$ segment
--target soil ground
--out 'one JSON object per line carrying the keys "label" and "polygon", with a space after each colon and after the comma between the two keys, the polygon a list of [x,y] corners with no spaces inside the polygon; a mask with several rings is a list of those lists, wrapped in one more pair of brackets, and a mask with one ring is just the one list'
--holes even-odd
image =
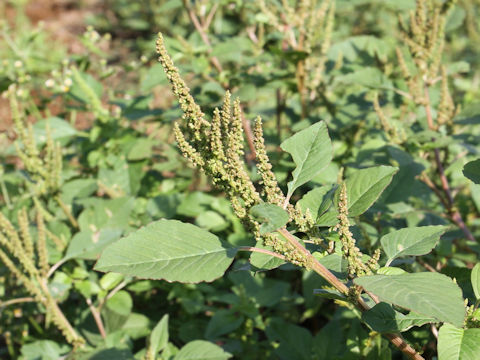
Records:
{"label": "soil ground", "polygon": [[[95,12],[101,11],[101,1],[97,0],[30,0],[24,10],[25,14],[34,25],[42,22],[44,27],[50,34],[52,41],[60,43],[65,47],[69,53],[79,53],[83,48],[78,40],[78,35],[84,32],[86,27],[85,20],[87,16]],[[7,136],[10,137],[9,131],[12,123],[8,100],[0,97],[0,133],[7,132]],[[6,17],[5,19],[13,30],[17,32],[15,21],[17,17],[15,6],[9,5],[8,1],[4,9],[4,14],[0,14]],[[53,115],[58,111],[54,108],[50,109]],[[83,127],[81,123],[78,127]]]}

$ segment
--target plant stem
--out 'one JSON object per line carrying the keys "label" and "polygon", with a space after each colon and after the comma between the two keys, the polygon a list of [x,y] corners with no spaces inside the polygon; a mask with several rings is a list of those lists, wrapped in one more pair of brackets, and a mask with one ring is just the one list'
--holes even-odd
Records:
{"label": "plant stem", "polygon": [[56,196],[55,199],[61,208],[64,213],[67,217],[72,225],[74,227],[78,229],[79,227],[78,223],[74,217],[73,216],[71,212],[66,205],[61,199],[60,196]]}
{"label": "plant stem", "polygon": [[[333,286],[341,293],[348,296],[349,288],[324,266],[303,246],[296,239],[286,228],[278,229],[277,231],[298,250],[305,255],[313,270]],[[389,339],[391,343],[411,359],[416,360],[426,360],[407,343],[405,341],[401,335],[392,333],[385,333],[384,336]],[[356,306],[363,312],[370,309],[370,308],[361,297],[358,297]]]}
{"label": "plant stem", "polygon": [[[202,26],[197,16],[193,10],[189,5],[187,0],[183,0],[184,6],[188,13],[190,19],[205,44],[208,48],[208,52],[210,55],[212,51],[212,47],[207,34],[205,30],[207,27]],[[223,70],[223,69],[217,57],[211,56],[209,60],[220,74]],[[211,20],[206,24],[209,25]]]}
{"label": "plant stem", "polygon": [[86,301],[88,305],[96,324],[100,334],[103,339],[107,338],[106,337],[106,334],[102,319],[99,310],[93,305],[92,300],[88,298]]}
{"label": "plant stem", "polygon": [[2,194],[8,209],[10,210],[13,208],[10,199],[9,195],[8,190],[3,179],[0,179],[0,184],[2,192]]}
{"label": "plant stem", "polygon": [[238,251],[243,251],[256,252],[266,254],[280,259],[285,260],[285,258],[284,256],[269,250],[259,248],[246,246],[242,246],[237,248]]}
{"label": "plant stem", "polygon": [[254,137],[251,129],[251,125],[249,120],[247,120],[242,109],[241,114],[242,120],[242,124],[246,138],[247,142],[250,151],[251,152],[245,155],[247,161],[250,162],[256,159],[256,152],[254,142]]}
{"label": "plant stem", "polygon": [[34,302],[36,300],[32,297],[22,297],[24,298],[19,298],[8,300],[9,301],[0,302],[0,309],[8,306],[20,303],[30,302]]}
{"label": "plant stem", "polygon": [[64,258],[60,260],[52,266],[50,268],[46,276],[46,280],[47,279],[62,265],[67,261],[69,260],[68,258]]}
{"label": "plant stem", "polygon": [[[450,218],[463,232],[467,239],[476,242],[475,238],[465,223],[459,211],[455,208],[454,201],[449,183],[445,173],[443,165],[440,156],[440,150],[437,148],[434,149],[434,156],[438,174],[440,178],[442,189],[447,199],[447,203],[443,202]],[[424,85],[424,97],[425,101],[424,105],[426,110],[427,122],[429,129],[435,131],[436,129],[433,120],[431,109],[431,102],[429,94],[429,89],[427,84]]]}

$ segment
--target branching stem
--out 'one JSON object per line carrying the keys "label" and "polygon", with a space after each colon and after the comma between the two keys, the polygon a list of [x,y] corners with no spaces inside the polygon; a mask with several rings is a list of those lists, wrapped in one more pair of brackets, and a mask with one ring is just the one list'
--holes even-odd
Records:
{"label": "branching stem", "polygon": [[[435,163],[437,168],[437,172],[440,178],[442,190],[446,197],[446,202],[439,197],[446,209],[450,218],[463,232],[467,239],[476,242],[475,238],[465,223],[459,211],[455,207],[454,200],[450,186],[444,170],[443,164],[440,155],[440,150],[436,147],[434,150]],[[436,129],[431,110],[431,103],[428,85],[425,83],[424,90],[424,97],[425,101],[424,104],[427,118],[427,122],[429,129],[435,131]],[[439,192],[435,191],[436,195],[439,196]]]}
{"label": "branching stem", "polygon": [[[295,238],[287,229],[283,228],[276,231],[279,233],[297,249],[305,255],[311,265],[312,269],[334,287],[341,293],[347,296],[349,292],[349,288],[324,266],[303,246]],[[388,338],[390,342],[411,359],[416,360],[424,360],[424,358],[407,343],[400,334],[387,333],[383,335]],[[362,298],[358,296],[357,303],[358,310],[365,311],[371,309]]]}

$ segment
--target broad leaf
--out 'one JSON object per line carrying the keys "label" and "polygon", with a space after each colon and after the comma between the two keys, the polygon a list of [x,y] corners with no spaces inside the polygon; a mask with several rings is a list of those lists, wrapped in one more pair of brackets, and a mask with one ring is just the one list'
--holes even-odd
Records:
{"label": "broad leaf", "polygon": [[382,267],[377,270],[377,274],[386,275],[398,275],[405,274],[406,272],[406,271],[400,268],[396,267]]}
{"label": "broad leaf", "polygon": [[480,329],[476,328],[472,329],[467,329],[457,328],[449,324],[444,324],[439,332],[438,343],[438,360],[476,360],[479,358],[480,350]]}
{"label": "broad leaf", "polygon": [[471,275],[471,282],[474,293],[477,300],[480,300],[480,263],[477,263],[472,270]]}
{"label": "broad leaf", "polygon": [[420,326],[427,323],[436,322],[436,318],[428,317],[412,312],[407,315],[405,315],[393,309],[391,305],[384,302],[380,302],[372,308],[362,314],[362,320],[370,326],[374,331],[381,332],[401,332],[406,331],[413,326]]}
{"label": "broad leaf", "polygon": [[154,222],[107,247],[98,261],[95,268],[100,271],[111,271],[143,278],[160,279],[190,283],[195,283],[203,281],[211,281],[223,275],[232,262],[236,250],[222,243],[216,236],[194,225],[174,220],[160,220]]}
{"label": "broad leaf", "polygon": [[62,345],[50,340],[38,340],[31,343],[23,345],[21,349],[22,359],[27,360],[57,360],[70,351],[70,348],[66,345]]}
{"label": "broad leaf", "polygon": [[223,335],[228,334],[234,331],[240,327],[244,321],[244,317],[240,315],[233,310],[223,309],[216,311],[214,315],[210,320],[205,331],[205,338],[211,340],[215,340]]}
{"label": "broad leaf", "polygon": [[150,327],[149,329],[150,318],[142,314],[132,312],[125,323],[122,328],[122,332],[125,332],[128,336],[134,340],[147,337],[151,332]]}
{"label": "broad leaf", "polygon": [[105,228],[95,232],[88,230],[78,232],[72,239],[68,247],[64,261],[75,258],[79,259],[96,260],[101,251],[106,247],[119,239],[122,234],[122,229],[115,229]]}
{"label": "broad leaf", "polygon": [[205,341],[201,340],[196,340],[186,344],[177,354],[174,358],[174,360],[225,360],[231,358],[232,356],[230,353],[226,352],[220,347],[210,342]]}
{"label": "broad leaf", "polygon": [[289,215],[285,210],[278,206],[273,204],[263,203],[265,204],[254,205],[250,210],[250,214],[262,222],[260,229],[260,234],[264,235],[270,232],[272,232],[282,227],[287,223],[289,219]]}
{"label": "broad leaf", "polygon": [[346,186],[348,201],[349,216],[353,217],[360,215],[368,209],[378,198],[391,181],[393,176],[398,170],[398,168],[389,166],[380,166],[358,170],[346,178]]}
{"label": "broad leaf", "polygon": [[308,182],[325,168],[330,162],[332,158],[332,146],[326,125],[322,120],[309,127],[295,134],[281,143],[281,148],[292,155],[293,160],[297,166],[292,174],[293,180],[288,183],[288,199],[298,187]]}
{"label": "broad leaf", "polygon": [[116,293],[110,298],[106,302],[102,312],[103,317],[105,320],[105,326],[108,333],[111,333],[121,328],[126,322],[131,313],[133,305],[132,299],[130,295],[127,291],[121,290]]}
{"label": "broad leaf", "polygon": [[168,342],[169,337],[168,326],[168,321],[169,317],[167,313],[162,318],[157,324],[152,331],[148,339],[149,346],[148,344],[147,352],[149,356],[148,358],[155,359],[159,351],[163,350],[166,346]]}
{"label": "broad leaf", "polygon": [[38,121],[33,125],[34,139],[37,145],[41,145],[45,143],[47,139],[47,125],[49,130],[51,138],[54,140],[58,140],[71,137],[77,135],[77,130],[68,123],[68,122],[61,118],[57,117],[51,117],[46,119]]}
{"label": "broad leaf", "polygon": [[266,329],[266,334],[269,340],[277,342],[278,346],[275,350],[278,359],[284,360],[288,359],[303,360],[312,359],[312,335],[306,328],[284,322],[284,321],[278,318],[271,319]]}
{"label": "broad leaf", "polygon": [[437,273],[408,273],[400,275],[381,275],[365,276],[355,279],[354,282],[376,295],[383,301],[391,303],[426,316],[434,318],[442,322],[448,322],[456,326],[462,326],[465,313],[464,303],[461,289],[447,276]]}
{"label": "broad leaf", "polygon": [[480,184],[480,159],[476,159],[478,160],[471,161],[464,165],[463,174],[472,181],[477,184]]}
{"label": "broad leaf", "polygon": [[416,227],[406,228],[394,231],[382,237],[380,241],[385,252],[388,257],[387,266],[396,258],[403,256],[415,256],[424,255],[430,252],[438,243],[442,234],[446,231],[447,227],[445,226],[424,226],[422,227]]}
{"label": "broad leaf", "polygon": [[335,187],[329,186],[320,186],[313,189],[304,195],[301,200],[297,201],[297,205],[304,213],[308,208],[314,220],[317,220],[319,217],[327,212],[333,203],[333,196],[335,192]]}

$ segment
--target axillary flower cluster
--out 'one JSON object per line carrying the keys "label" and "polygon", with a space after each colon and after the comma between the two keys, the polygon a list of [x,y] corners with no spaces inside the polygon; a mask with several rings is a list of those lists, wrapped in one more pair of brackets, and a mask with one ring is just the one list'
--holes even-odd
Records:
{"label": "axillary flower cluster", "polygon": [[159,60],[163,67],[170,84],[183,112],[183,119],[186,126],[183,130],[178,123],[174,123],[174,131],[177,143],[183,155],[195,166],[211,177],[213,183],[225,192],[231,203],[235,213],[249,231],[253,232],[258,241],[263,241],[264,245],[272,246],[275,251],[285,256],[286,260],[298,265],[309,267],[304,255],[297,250],[289,243],[282,240],[272,233],[260,235],[260,224],[249,213],[250,208],[265,201],[283,207],[288,211],[290,218],[301,231],[309,233],[315,233],[312,217],[289,204],[285,205],[285,196],[279,187],[275,176],[264,144],[262,124],[260,117],[255,120],[254,131],[254,141],[256,156],[257,168],[261,177],[262,191],[258,191],[247,173],[244,158],[244,142],[242,122],[242,112],[238,98],[232,104],[230,92],[226,93],[222,108],[214,111],[212,121],[207,121],[204,114],[191,95],[189,89],[180,75],[165,47],[163,37],[159,33],[157,43],[157,51],[159,55]]}

